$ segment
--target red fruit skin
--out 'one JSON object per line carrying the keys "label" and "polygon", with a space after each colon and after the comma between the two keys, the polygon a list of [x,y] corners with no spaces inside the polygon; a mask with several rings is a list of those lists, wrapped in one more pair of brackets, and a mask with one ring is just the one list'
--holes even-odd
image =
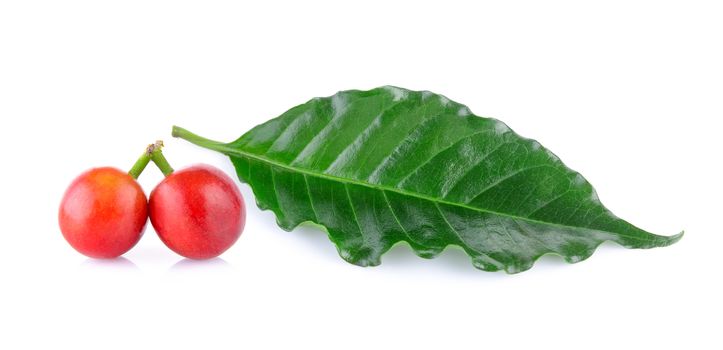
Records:
{"label": "red fruit skin", "polygon": [[246,211],[242,195],[231,178],[217,168],[206,165],[196,165],[171,173],[150,193],[149,208],[151,222],[162,241],[172,250],[182,256],[192,259],[208,259],[220,255],[233,245],[240,236],[245,224]]}
{"label": "red fruit skin", "polygon": [[139,184],[127,173],[115,168],[103,167],[88,170],[80,175],[69,185],[61,201],[58,218],[61,232],[70,245],[80,253],[93,258],[115,258],[130,250],[140,239],[144,231],[148,216],[147,198]]}

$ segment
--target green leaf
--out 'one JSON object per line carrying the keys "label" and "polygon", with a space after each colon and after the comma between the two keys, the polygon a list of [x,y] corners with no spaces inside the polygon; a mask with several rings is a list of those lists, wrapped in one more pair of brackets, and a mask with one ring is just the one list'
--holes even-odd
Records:
{"label": "green leaf", "polygon": [[209,140],[174,126],[173,134],[196,144],[229,155],[240,179],[252,187],[259,208],[273,210],[280,226],[287,231],[306,221],[324,226],[343,259],[360,266],[379,265],[382,255],[398,242],[406,241],[420,257],[433,258],[450,245],[458,245],[468,253],[474,266],[482,270],[515,273],[529,269],[540,256],[550,253],[559,255],[572,264],[588,258],[602,242],[609,240],[629,248],[648,248],[666,246],[679,240],[683,234],[667,237],[648,233],[615,216],[601,204],[593,188],[581,175],[565,166],[557,157],[534,140],[522,138],[497,119],[476,117],[464,106],[441,95],[392,87],[384,87],[366,91],[344,91],[327,98],[314,98],[251,130],[235,141],[227,144]]}

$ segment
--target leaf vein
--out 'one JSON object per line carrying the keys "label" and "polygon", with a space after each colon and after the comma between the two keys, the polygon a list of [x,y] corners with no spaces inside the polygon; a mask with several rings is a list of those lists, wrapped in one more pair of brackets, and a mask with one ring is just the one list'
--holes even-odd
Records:
{"label": "leaf vein", "polygon": [[435,119],[437,117],[441,116],[441,112],[440,114],[434,114],[430,116],[424,118],[418,122],[415,128],[410,132],[403,138],[401,140],[389,153],[389,155],[385,156],[380,163],[376,166],[372,172],[370,172],[369,178],[372,178],[392,157],[417,130],[417,129],[421,127],[428,122]]}
{"label": "leaf vein", "polygon": [[364,239],[364,234],[357,216],[355,208],[350,196],[347,183],[343,183],[346,195],[348,201],[353,214],[354,220],[358,228],[360,236]]}
{"label": "leaf vein", "polygon": [[306,169],[288,165],[257,155],[242,151],[226,144],[218,144],[212,148],[230,156],[251,158],[286,169],[304,174],[337,182],[353,184],[377,190],[383,190],[397,193],[403,195],[428,201],[462,208],[478,212],[483,212],[495,215],[517,219],[529,222],[572,229],[579,229],[583,228],[588,229],[615,234],[621,236],[644,241],[655,241],[660,238],[650,238],[631,235],[610,231],[606,231],[589,227],[575,226],[571,226],[559,223],[547,222],[505,213],[498,212],[493,210],[478,207],[474,207],[466,203],[461,203],[451,202],[444,199],[434,198],[424,194],[411,192],[402,189],[369,183],[353,179],[343,178],[327,174],[315,173]]}
{"label": "leaf vein", "polygon": [[403,186],[404,182],[407,180],[424,166],[430,162],[440,154],[445,151],[455,146],[459,143],[467,139],[475,136],[480,134],[487,133],[491,132],[493,130],[481,130],[468,135],[462,137],[456,140],[448,146],[438,151],[412,170],[401,179],[397,182],[397,187]]}
{"label": "leaf vein", "polygon": [[413,243],[418,245],[422,247],[429,248],[429,247],[414,240],[409,233],[404,227],[396,215],[387,197],[386,192],[385,190],[380,190],[382,193],[386,204],[393,217],[403,232],[408,238],[409,239],[409,243]]}
{"label": "leaf vein", "polygon": [[492,260],[498,262],[497,260],[492,258],[487,254],[482,252],[475,248],[465,240],[462,236],[449,222],[446,216],[441,209],[436,201],[434,204],[437,210],[446,224],[459,239],[461,243],[467,247],[474,252],[479,254]]}
{"label": "leaf vein", "polygon": [[367,127],[359,133],[359,135],[354,139],[348,145],[344,147],[327,168],[321,172],[327,172],[330,168],[334,167],[341,157],[351,146],[355,145],[360,140],[363,145],[363,138],[368,131],[374,126],[376,122],[380,120],[390,110],[406,100],[400,99],[400,100],[384,108],[376,117],[372,119]]}
{"label": "leaf vein", "polygon": [[554,168],[552,165],[543,164],[520,169],[518,170],[506,175],[503,177],[493,182],[485,187],[479,192],[476,193],[473,198],[465,202],[466,205],[472,202],[489,190],[509,179],[522,173],[533,169],[545,167]]}
{"label": "leaf vein", "polygon": [[312,199],[310,187],[308,181],[307,176],[306,174],[302,174],[305,183],[310,206],[315,217],[315,222],[321,224],[317,213],[314,207],[313,201]]}
{"label": "leaf vein", "polygon": [[452,184],[450,189],[446,191],[442,194],[442,197],[446,197],[449,193],[453,191],[469,173],[479,165],[492,154],[497,151],[506,144],[512,144],[509,142],[502,142],[492,150],[486,154],[474,164],[470,167],[460,176],[455,180],[454,184]]}

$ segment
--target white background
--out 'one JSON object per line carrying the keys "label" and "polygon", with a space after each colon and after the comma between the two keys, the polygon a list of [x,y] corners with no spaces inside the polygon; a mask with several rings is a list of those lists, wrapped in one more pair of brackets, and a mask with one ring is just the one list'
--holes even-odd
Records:
{"label": "white background", "polygon": [[[266,1],[259,5],[212,1],[4,1],[0,3],[0,106],[2,165],[0,176],[0,349],[237,348],[381,349],[462,348],[656,348],[721,349],[721,199],[721,118],[723,114],[723,12],[714,1],[602,1],[597,3],[548,1],[483,3],[365,1],[344,6],[342,2]],[[218,259],[204,262],[185,261],[164,247],[150,225],[140,243],[120,260],[100,261],[86,259],[65,243],[57,226],[57,208],[64,189],[77,174],[95,165],[129,168],[148,142],[164,138],[167,156],[176,169],[199,161],[234,173],[228,159],[169,137],[173,123],[224,142],[314,96],[327,96],[344,89],[368,89],[387,84],[437,92],[468,105],[475,114],[501,119],[522,135],[535,138],[594,183],[603,202],[618,215],[651,232],[668,235],[685,230],[687,235],[675,246],[649,250],[629,250],[606,243],[590,259],[572,266],[546,255],[532,270],[516,275],[476,271],[461,250],[451,248],[432,261],[415,257],[406,244],[395,247],[377,268],[360,268],[342,261],[322,231],[306,227],[287,233],[276,227],[272,213],[258,211],[249,187],[240,184],[249,210],[246,228],[238,243]],[[162,177],[158,170],[150,167],[139,179],[147,194]]]}

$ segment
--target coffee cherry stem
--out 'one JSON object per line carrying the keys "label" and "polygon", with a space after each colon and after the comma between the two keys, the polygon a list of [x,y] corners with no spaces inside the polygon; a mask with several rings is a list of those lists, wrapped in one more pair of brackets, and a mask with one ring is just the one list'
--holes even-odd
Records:
{"label": "coffee cherry stem", "polygon": [[149,150],[152,145],[149,145],[145,152],[141,155],[128,172],[128,173],[132,178],[137,179],[146,167],[151,160],[151,154]]}
{"label": "coffee cherry stem", "polygon": [[160,148],[159,148],[151,154],[151,159],[161,171],[164,174],[162,175],[167,177],[173,173],[173,169],[166,159],[163,155]]}
{"label": "coffee cherry stem", "polygon": [[166,177],[173,173],[174,169],[170,165],[167,160],[162,153],[161,149],[163,145],[162,141],[157,141],[155,149],[151,153],[151,159],[161,171],[164,175]]}
{"label": "coffee cherry stem", "polygon": [[129,171],[128,174],[136,180],[144,170],[150,161],[154,162],[165,176],[169,175],[174,171],[162,153],[163,141],[159,140],[154,143],[147,146],[145,151],[138,159]]}

